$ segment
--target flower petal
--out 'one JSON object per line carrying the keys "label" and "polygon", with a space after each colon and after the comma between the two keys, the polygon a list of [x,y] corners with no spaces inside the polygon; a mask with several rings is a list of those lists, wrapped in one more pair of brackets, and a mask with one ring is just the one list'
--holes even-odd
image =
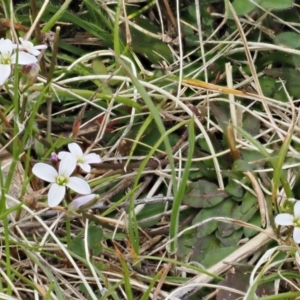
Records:
{"label": "flower petal", "polygon": [[49,182],[55,182],[55,178],[56,178],[58,174],[54,167],[44,163],[36,163],[32,169],[33,174],[41,179],[46,181]]}
{"label": "flower petal", "polygon": [[36,56],[40,54],[40,51],[37,50],[45,49],[48,47],[45,45],[41,45],[33,46],[35,45],[31,42],[27,40],[22,39],[24,38],[19,38],[19,39],[21,43],[20,49],[23,50],[24,50],[33,55]]}
{"label": "flower petal", "polygon": [[71,156],[73,155],[69,152],[65,151],[60,151],[58,154],[58,158],[61,160],[63,160],[66,156],[71,155]]}
{"label": "flower petal", "polygon": [[13,50],[14,48],[15,50],[16,46],[11,40],[7,39],[1,39],[0,42],[0,53],[3,55],[8,56],[10,57]]}
{"label": "flower petal", "polygon": [[36,47],[29,49],[27,49],[27,51],[28,53],[36,57],[36,56],[40,55],[41,52],[38,50],[34,48]]}
{"label": "flower petal", "polygon": [[51,207],[57,206],[62,200],[64,197],[66,190],[65,186],[61,186],[55,183],[53,183],[50,188],[48,194],[48,205]]}
{"label": "flower petal", "polygon": [[279,225],[293,225],[294,217],[293,215],[286,213],[280,213],[282,214],[278,214],[275,218],[275,223]]}
{"label": "flower petal", "polygon": [[300,217],[300,201],[296,201],[296,202],[294,206],[294,214],[295,218],[299,219]]}
{"label": "flower petal", "polygon": [[66,185],[71,189],[80,194],[86,195],[84,194],[90,194],[91,192],[91,191],[90,187],[86,181],[80,178],[76,177],[70,177],[68,182]]}
{"label": "flower petal", "polygon": [[61,161],[60,161],[58,174],[63,176],[68,177],[72,174],[76,166],[76,159],[71,155],[65,155]]}
{"label": "flower petal", "polygon": [[72,154],[73,155],[77,158],[82,157],[83,155],[83,154],[82,150],[78,144],[74,143],[69,143],[68,146],[69,150]]}
{"label": "flower petal", "polygon": [[25,52],[21,52],[23,51],[17,53],[19,54],[15,53],[11,56],[11,63],[16,64],[14,63],[18,63],[20,65],[25,65],[32,64],[37,62],[37,58],[34,56]]}
{"label": "flower petal", "polygon": [[299,227],[295,227],[293,233],[293,237],[294,241],[298,244],[300,243],[300,229]]}
{"label": "flower petal", "polygon": [[84,172],[89,173],[91,170],[91,168],[89,164],[87,163],[78,163],[78,164]]}
{"label": "flower petal", "polygon": [[10,75],[11,71],[11,67],[10,65],[0,64],[0,86],[1,86],[6,82]]}
{"label": "flower petal", "polygon": [[69,208],[71,210],[76,210],[81,206],[85,205],[92,201],[95,197],[97,195],[93,194],[89,194],[89,195],[82,196],[75,199],[70,203]]}
{"label": "flower petal", "polygon": [[27,40],[24,40],[21,36],[19,39],[21,43],[21,50],[22,48],[27,49],[29,49],[34,47],[33,43]]}
{"label": "flower petal", "polygon": [[84,162],[89,164],[94,163],[100,163],[102,161],[99,155],[94,153],[92,153],[84,155]]}
{"label": "flower petal", "polygon": [[47,49],[47,45],[38,45],[34,46],[34,48],[40,50]]}

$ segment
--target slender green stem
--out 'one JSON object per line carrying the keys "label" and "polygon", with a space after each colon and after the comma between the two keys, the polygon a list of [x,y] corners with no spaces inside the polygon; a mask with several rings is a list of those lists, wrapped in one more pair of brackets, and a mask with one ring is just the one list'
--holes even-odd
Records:
{"label": "slender green stem", "polygon": [[[182,178],[177,191],[177,194],[174,195],[174,198],[172,210],[170,228],[170,239],[173,239],[178,235],[180,207],[186,188],[193,156],[195,145],[194,121],[193,117],[189,124],[189,129],[188,144],[189,144],[187,160],[185,166],[182,176]],[[177,250],[177,241],[176,239],[169,244],[169,251],[174,254]]]}

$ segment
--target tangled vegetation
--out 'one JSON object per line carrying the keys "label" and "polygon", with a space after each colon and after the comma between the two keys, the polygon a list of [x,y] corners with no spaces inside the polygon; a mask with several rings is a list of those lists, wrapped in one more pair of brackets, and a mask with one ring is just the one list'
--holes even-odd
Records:
{"label": "tangled vegetation", "polygon": [[1,0],[0,79],[0,113],[1,175],[0,226],[1,238],[0,299],[135,299],[140,300],[251,299],[300,299],[300,254],[298,244],[300,240],[300,207],[299,136],[300,60],[300,0],[148,0],[16,1]]}

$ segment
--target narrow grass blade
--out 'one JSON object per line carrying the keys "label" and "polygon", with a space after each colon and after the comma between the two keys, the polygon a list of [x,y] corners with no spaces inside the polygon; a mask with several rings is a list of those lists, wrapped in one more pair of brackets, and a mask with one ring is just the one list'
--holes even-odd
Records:
{"label": "narrow grass blade", "polygon": [[[72,1],[73,0],[66,0],[60,7],[58,11],[57,11],[56,12],[47,23],[46,23],[41,32],[45,32],[43,33],[50,31],[51,29],[55,24],[61,17],[66,11],[67,10],[69,6]],[[57,10],[57,7],[56,9]]]}
{"label": "narrow grass blade", "polygon": [[[267,158],[269,158],[269,160],[274,169],[276,168],[276,163],[274,157],[271,156],[268,152],[263,145],[262,145],[256,140],[248,133],[242,129],[241,128],[237,128],[238,133],[239,132],[249,141],[258,149],[261,154],[262,154]],[[283,187],[288,198],[293,198],[293,193],[285,175],[284,174],[281,169],[280,176],[280,180]]]}
{"label": "narrow grass blade", "polygon": [[[188,144],[189,144],[187,160],[179,187],[176,194],[174,196],[174,200],[172,210],[170,226],[170,233],[169,235],[170,239],[174,239],[178,235],[179,219],[179,215],[181,203],[187,185],[188,177],[190,173],[190,169],[194,151],[195,143],[194,120],[192,117],[189,124],[189,128]],[[177,250],[177,241],[176,239],[169,244],[169,252],[173,253]]]}
{"label": "narrow grass blade", "polygon": [[123,255],[122,254],[119,250],[117,246],[114,243],[114,247],[116,251],[116,253],[119,258],[119,260],[121,264],[124,274],[123,279],[124,277],[124,285],[126,293],[127,299],[134,299],[133,296],[130,281],[130,277],[129,270],[127,266],[126,262]]}

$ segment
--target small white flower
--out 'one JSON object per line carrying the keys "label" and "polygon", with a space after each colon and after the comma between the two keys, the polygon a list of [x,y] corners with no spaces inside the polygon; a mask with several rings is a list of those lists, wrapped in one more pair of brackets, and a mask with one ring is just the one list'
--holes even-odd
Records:
{"label": "small white flower", "polygon": [[2,38],[0,41],[0,85],[3,85],[11,74],[11,65],[17,63],[21,65],[25,65],[30,64],[37,62],[37,61],[36,57],[24,52],[14,53],[13,55],[13,50],[17,48],[17,45],[13,44],[11,40]]}
{"label": "small white flower", "polygon": [[39,50],[45,49],[48,47],[45,45],[40,45],[34,46],[32,42],[25,40],[24,39],[20,37],[19,39],[21,43],[20,50],[21,50],[25,51],[34,56],[38,56],[41,52]]}
{"label": "small white flower", "polygon": [[94,200],[99,197],[98,195],[94,194],[91,194],[87,195],[81,196],[73,200],[69,205],[69,210],[75,211],[76,210],[80,207],[89,203],[93,200]]}
{"label": "small white flower", "polygon": [[51,184],[48,195],[48,205],[51,207],[57,206],[61,202],[65,195],[66,187],[68,187],[76,192],[80,194],[90,194],[91,190],[87,182],[80,178],[76,177],[70,177],[76,166],[76,162],[74,158],[68,157],[60,162],[58,173],[55,168],[47,164],[43,163],[39,163],[35,164],[32,170],[33,174],[45,181],[50,182]]}
{"label": "small white flower", "polygon": [[63,160],[65,157],[70,156],[74,157],[77,163],[81,168],[81,169],[87,173],[89,173],[91,170],[90,164],[93,163],[99,163],[102,161],[99,155],[98,155],[94,153],[87,154],[83,154],[83,152],[81,148],[75,143],[69,143],[68,146],[70,152],[62,151],[58,153],[58,155],[59,159]]}
{"label": "small white flower", "polygon": [[294,226],[293,237],[293,238],[296,243],[300,243],[300,201],[297,201],[294,206],[294,215],[288,213],[284,213],[278,214],[275,218],[275,223],[279,225],[286,226]]}

